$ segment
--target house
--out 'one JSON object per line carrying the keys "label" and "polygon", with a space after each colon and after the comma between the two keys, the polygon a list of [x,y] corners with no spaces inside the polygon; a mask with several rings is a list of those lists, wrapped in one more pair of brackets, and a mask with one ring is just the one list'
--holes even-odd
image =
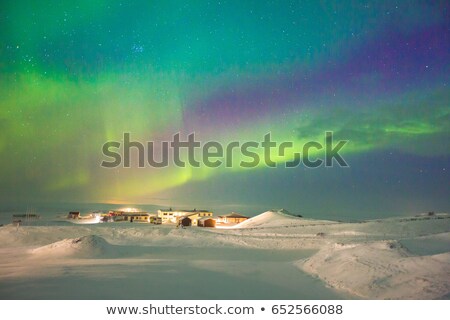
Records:
{"label": "house", "polygon": [[149,213],[137,212],[135,213],[131,213],[126,215],[129,217],[129,221],[132,222],[150,223],[150,215]]}
{"label": "house", "polygon": [[247,217],[233,212],[232,213],[224,215],[218,216],[217,223],[223,223],[230,224],[228,223],[236,224],[240,223],[250,218]]}
{"label": "house", "polygon": [[211,216],[214,214],[210,211],[206,210],[199,210],[195,209],[191,210],[174,210],[171,208],[167,209],[162,209],[158,210],[158,218],[161,218],[163,224],[164,223],[178,223],[181,217],[185,217],[189,215],[192,215],[191,220],[195,220],[195,226],[197,223],[197,219],[201,217],[207,216]]}
{"label": "house", "polygon": [[67,217],[69,219],[78,219],[80,215],[80,212],[71,211],[71,213],[70,211]]}
{"label": "house", "polygon": [[197,222],[199,227],[210,227],[214,228],[216,225],[216,219],[215,219],[211,217],[203,217],[197,220],[199,221]]}
{"label": "house", "polygon": [[114,212],[114,221],[118,222],[123,221],[135,222],[148,223],[152,222],[152,217],[156,216],[145,212]]}
{"label": "house", "polygon": [[[198,224],[199,219],[206,217],[211,217],[213,212],[209,212],[204,210],[202,211],[198,211],[186,212],[186,214],[182,216],[177,217],[177,221],[176,219],[177,224],[180,224],[184,226],[197,226]],[[191,223],[187,224],[189,220],[190,222]]]}

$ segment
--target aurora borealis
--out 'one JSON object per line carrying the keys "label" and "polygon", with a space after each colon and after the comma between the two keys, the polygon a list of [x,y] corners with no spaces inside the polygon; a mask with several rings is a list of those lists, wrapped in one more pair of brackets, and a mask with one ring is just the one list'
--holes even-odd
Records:
{"label": "aurora borealis", "polygon": [[[219,1],[35,1],[5,0],[0,3],[0,199],[1,203],[70,202],[142,203],[147,204],[242,207],[281,207],[309,214],[322,213],[368,215],[414,213],[426,210],[449,211],[450,109],[450,21],[448,1]],[[322,137],[325,131],[333,131],[339,139],[350,140],[344,154],[351,168],[254,168],[128,168],[106,169],[100,167],[102,145],[107,141],[120,140],[124,132],[130,132],[134,139],[158,141],[169,139],[178,131],[186,135],[194,131],[201,141],[261,140],[268,131],[278,140],[299,143]],[[293,155],[287,154],[278,161],[289,159]]]}

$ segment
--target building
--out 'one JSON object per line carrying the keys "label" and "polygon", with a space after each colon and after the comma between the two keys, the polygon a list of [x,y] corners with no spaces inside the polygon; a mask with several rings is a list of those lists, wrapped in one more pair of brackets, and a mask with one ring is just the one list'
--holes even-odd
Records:
{"label": "building", "polygon": [[[158,210],[158,218],[161,218],[163,224],[164,223],[179,223],[180,218],[189,216],[193,223],[192,225],[198,225],[197,224],[197,219],[203,217],[207,216],[211,216],[214,214],[210,211],[206,210],[196,210],[198,209],[190,210],[174,210],[171,208],[167,209],[162,209]],[[195,224],[194,224],[194,220],[195,220]]]}
{"label": "building", "polygon": [[80,212],[76,211],[73,211],[69,212],[69,213],[67,217],[69,219],[78,219],[80,216]]}
{"label": "building", "polygon": [[199,227],[210,227],[214,228],[216,225],[216,219],[215,219],[211,217],[203,217],[197,220],[199,221],[197,222]]}
{"label": "building", "polygon": [[154,221],[153,218],[157,215],[152,215],[148,213],[144,212],[124,212],[114,211],[116,212],[112,213],[115,222],[119,222],[124,221],[133,222],[150,223]]}
{"label": "building", "polygon": [[238,224],[250,218],[233,212],[232,213],[224,215],[218,216],[217,223],[234,224]]}
{"label": "building", "polygon": [[162,224],[162,219],[156,215],[152,215],[151,217],[150,215],[150,223],[157,224]]}
{"label": "building", "polygon": [[151,222],[151,215],[148,213],[131,213],[126,215],[128,216],[130,222],[134,222],[149,223]]}
{"label": "building", "polygon": [[[199,211],[187,212],[185,215],[177,217],[176,223],[185,226],[196,226],[198,225],[198,221],[202,218],[208,217],[212,217],[212,212],[210,212],[203,210],[204,211]],[[189,225],[188,221],[190,221]]]}

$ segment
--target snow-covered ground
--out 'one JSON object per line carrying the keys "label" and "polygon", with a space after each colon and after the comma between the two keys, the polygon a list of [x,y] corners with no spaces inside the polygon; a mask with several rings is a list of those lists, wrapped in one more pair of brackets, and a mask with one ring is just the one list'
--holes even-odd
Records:
{"label": "snow-covered ground", "polygon": [[324,248],[310,258],[301,260],[296,264],[306,272],[316,275],[335,288],[340,289],[364,298],[385,299],[429,299],[445,297],[450,292],[450,252],[435,255],[419,256],[412,255],[396,241],[377,241],[377,242],[357,244],[337,244],[333,246]]}
{"label": "snow-covered ground", "polygon": [[168,225],[109,223],[93,225],[4,226],[0,228],[0,298],[63,299],[328,299],[353,298],[397,299],[425,299],[448,298],[450,291],[450,214],[426,215],[349,223],[308,219],[292,216],[288,212],[272,210],[264,213],[231,228],[221,229],[191,227],[183,229]]}

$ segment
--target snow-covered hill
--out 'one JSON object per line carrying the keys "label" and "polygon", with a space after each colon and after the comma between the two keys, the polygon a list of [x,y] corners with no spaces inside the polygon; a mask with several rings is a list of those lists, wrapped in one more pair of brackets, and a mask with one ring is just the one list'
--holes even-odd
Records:
{"label": "snow-covered hill", "polygon": [[101,237],[93,235],[70,239],[65,239],[43,246],[33,249],[32,253],[36,256],[66,257],[67,256],[81,258],[88,258],[101,257],[110,254],[114,251],[111,245]]}
{"label": "snow-covered hill", "polygon": [[372,243],[352,244],[338,244],[324,248],[311,257],[297,262],[297,266],[307,272],[317,276],[333,287],[364,298],[377,299],[434,299],[443,297],[450,292],[450,252],[433,255],[421,256],[415,256],[411,254],[396,241],[381,241]]}
{"label": "snow-covered hill", "polygon": [[244,221],[234,227],[237,228],[269,228],[284,227],[301,226],[312,225],[336,223],[332,221],[318,220],[307,219],[297,216],[293,215],[283,208],[279,210],[270,210],[249,219]]}

